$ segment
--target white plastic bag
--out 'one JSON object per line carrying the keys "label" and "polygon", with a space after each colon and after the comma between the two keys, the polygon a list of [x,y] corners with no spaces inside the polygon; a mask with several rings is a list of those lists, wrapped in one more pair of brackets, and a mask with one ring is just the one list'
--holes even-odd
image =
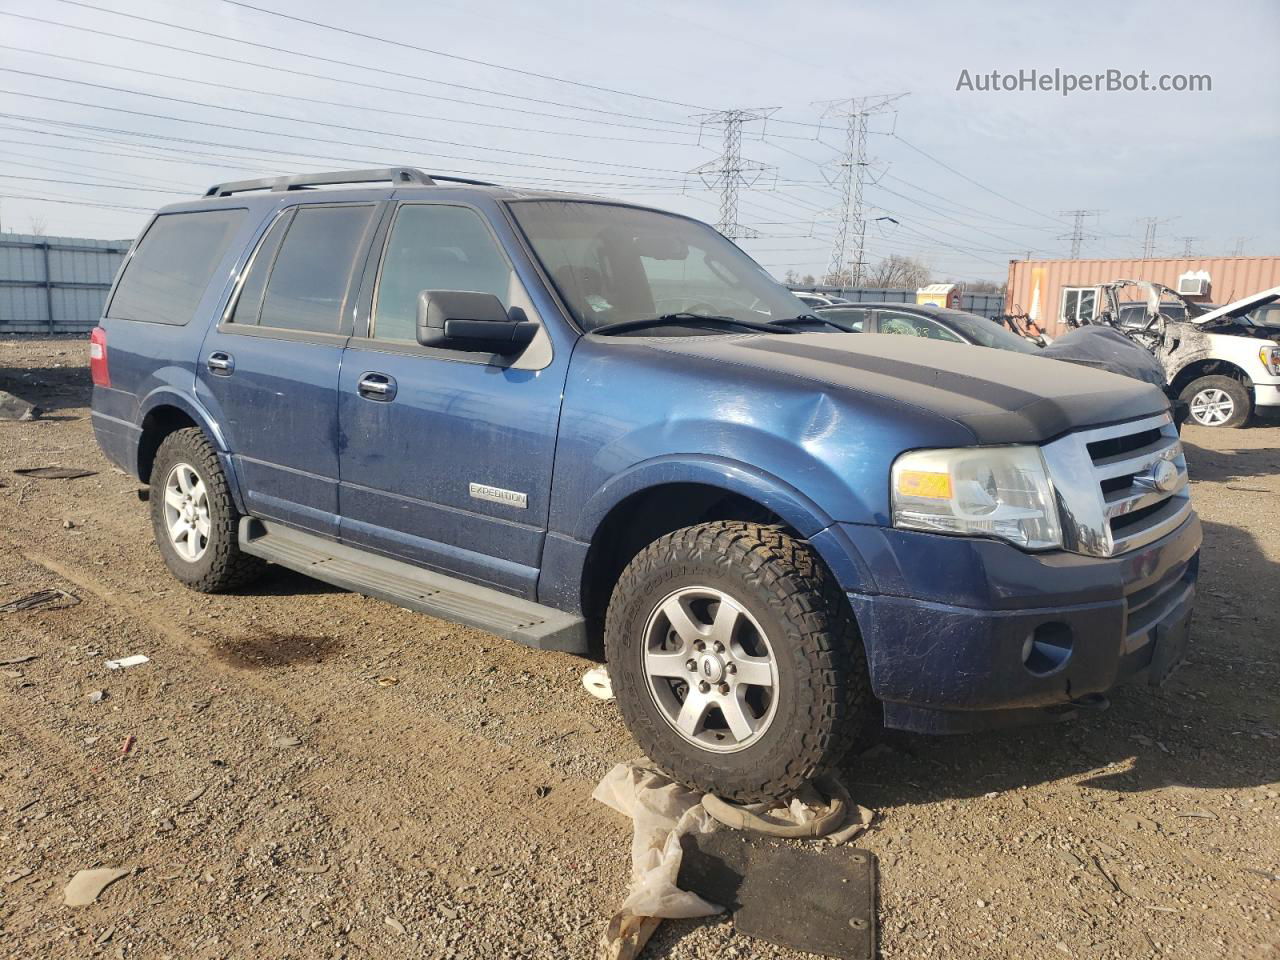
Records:
{"label": "white plastic bag", "polygon": [[627,897],[608,925],[601,944],[601,958],[624,960],[637,955],[658,924],[654,919],[710,916],[724,909],[675,886],[683,852],[679,840],[685,833],[709,833],[718,827],[701,806],[701,795],[670,781],[665,775],[644,765],[644,760],[617,764],[594,789],[593,798],[633,820],[632,875]]}

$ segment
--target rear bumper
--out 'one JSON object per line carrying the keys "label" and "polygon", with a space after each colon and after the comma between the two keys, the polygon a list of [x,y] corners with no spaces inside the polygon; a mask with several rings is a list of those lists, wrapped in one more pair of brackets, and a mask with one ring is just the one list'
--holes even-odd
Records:
{"label": "rear bumper", "polygon": [[94,410],[90,415],[97,443],[107,459],[133,477],[138,478],[137,456],[141,434],[140,428],[131,423]]}
{"label": "rear bumper", "polygon": [[[1101,696],[1122,681],[1140,675],[1158,684],[1182,658],[1193,604],[1202,534],[1194,513],[1179,528],[1157,542],[1119,558],[1105,560],[1064,554],[1031,555],[1004,544],[864,527],[854,537],[865,551],[871,540],[880,546],[878,558],[867,557],[883,592],[876,595],[848,594],[866,646],[873,690],[884,705],[886,726],[928,733],[962,732],[1052,718],[1070,711],[1074,703],[1103,701]],[[1023,660],[1031,638],[1031,659]]]}

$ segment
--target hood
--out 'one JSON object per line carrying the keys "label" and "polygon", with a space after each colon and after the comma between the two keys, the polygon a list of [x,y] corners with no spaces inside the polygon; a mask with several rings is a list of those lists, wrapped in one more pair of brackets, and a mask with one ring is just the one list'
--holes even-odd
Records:
{"label": "hood", "polygon": [[789,335],[683,337],[648,340],[652,347],[689,358],[705,358],[715,370],[730,364],[741,369],[723,372],[739,383],[746,378],[743,368],[767,371],[812,383],[814,391],[836,390],[895,407],[907,407],[958,423],[972,433],[977,443],[1040,443],[1075,429],[1160,413],[1168,409],[1168,400],[1158,388],[1132,379],[1070,363],[1001,350],[902,336],[867,336],[825,333]]}
{"label": "hood", "polygon": [[1189,318],[1189,322],[1199,325],[1215,324],[1231,320],[1230,315],[1245,309],[1255,308],[1280,299],[1280,285],[1254,294],[1213,310],[1200,316]]}

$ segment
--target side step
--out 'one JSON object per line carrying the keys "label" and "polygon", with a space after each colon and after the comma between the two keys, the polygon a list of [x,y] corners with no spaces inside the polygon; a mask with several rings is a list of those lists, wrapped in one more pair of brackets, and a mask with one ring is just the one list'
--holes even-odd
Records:
{"label": "side step", "polygon": [[451,621],[476,627],[536,648],[583,654],[588,650],[585,620],[580,617],[494,590],[273,523],[247,517],[241,519],[237,536],[242,551],[333,585]]}

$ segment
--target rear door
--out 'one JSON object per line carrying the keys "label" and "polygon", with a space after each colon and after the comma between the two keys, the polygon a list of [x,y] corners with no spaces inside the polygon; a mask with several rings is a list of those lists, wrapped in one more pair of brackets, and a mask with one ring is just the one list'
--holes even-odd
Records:
{"label": "rear door", "polygon": [[248,513],[333,537],[338,535],[338,458],[337,389],[343,349],[352,327],[349,297],[357,264],[362,264],[377,207],[375,202],[303,204],[280,211],[263,236],[221,321],[206,337],[197,367],[197,393],[224,431]]}
{"label": "rear door", "polygon": [[459,203],[405,201],[390,220],[370,300],[371,317],[347,346],[340,379],[342,541],[529,598],[534,597],[546,528],[557,425],[570,350],[553,351],[546,327],[518,359],[418,345],[414,331],[418,291],[436,289],[492,293],[508,308],[521,307],[531,321],[541,318],[488,219],[474,207]]}

